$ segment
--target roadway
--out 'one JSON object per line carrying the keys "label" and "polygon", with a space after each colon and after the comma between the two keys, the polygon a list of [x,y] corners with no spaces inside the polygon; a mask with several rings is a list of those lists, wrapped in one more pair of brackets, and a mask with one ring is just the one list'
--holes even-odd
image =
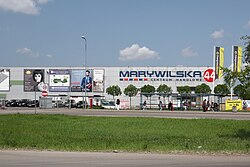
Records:
{"label": "roadway", "polygon": [[[55,167],[80,167],[84,166],[99,167],[144,167],[148,166],[161,167],[165,166],[172,167],[239,167],[250,167],[250,155],[205,155],[207,154],[200,155],[196,154],[184,155],[179,153],[165,154],[143,153],[109,152],[67,152],[45,151],[35,151],[19,150],[0,150],[0,167],[34,167],[38,166]],[[17,113],[24,114],[32,114],[36,113],[41,114],[61,114],[81,116],[101,116],[124,117],[149,117],[166,118],[203,119],[207,118],[212,119],[227,119],[246,120],[250,120],[250,113],[236,112],[238,113],[228,112],[206,112],[204,113],[200,111],[167,111],[149,110],[145,111],[131,110],[122,110],[118,111],[114,110],[94,110],[72,109],[44,109],[24,108],[9,108],[0,110],[0,114],[13,114]]]}
{"label": "roadway", "polygon": [[138,153],[117,153],[83,152],[64,152],[42,151],[18,151],[20,150],[12,151],[8,150],[0,151],[0,166],[3,167],[63,167],[102,167],[151,167],[161,167],[165,166],[170,167],[250,167],[250,156],[248,155],[239,156],[237,155],[231,156],[233,155],[224,156],[226,155],[187,155],[165,154]]}
{"label": "roadway", "polygon": [[38,109],[30,108],[8,108],[6,109],[2,109],[0,110],[0,114],[13,114],[17,113],[24,114],[35,114],[33,113],[42,114],[63,114],[67,115],[86,116],[99,116],[120,117],[146,117],[167,118],[172,118],[193,119],[223,119],[244,120],[250,120],[250,112],[214,112],[210,111],[206,112],[198,111],[170,111],[162,110],[164,111],[154,110],[122,110],[116,111],[118,110],[92,109],[86,109],[88,110],[80,109],[76,109],[74,108],[70,109],[66,108],[50,109],[42,109],[36,108]]}

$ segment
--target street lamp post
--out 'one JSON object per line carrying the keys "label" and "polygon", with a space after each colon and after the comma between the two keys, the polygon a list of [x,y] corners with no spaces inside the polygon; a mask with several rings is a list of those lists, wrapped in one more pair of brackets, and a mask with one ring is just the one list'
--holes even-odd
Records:
{"label": "street lamp post", "polygon": [[[82,39],[84,39],[85,41],[84,45],[85,43],[84,47],[85,45],[85,50],[84,48],[85,52],[84,56],[85,70],[85,75],[84,73],[85,77],[86,77],[87,66],[87,39],[85,38],[86,37],[82,35]],[[85,103],[86,99],[86,78],[85,79],[84,83],[85,81],[84,86],[84,93],[85,91],[83,102],[84,108],[86,111],[86,101]]]}

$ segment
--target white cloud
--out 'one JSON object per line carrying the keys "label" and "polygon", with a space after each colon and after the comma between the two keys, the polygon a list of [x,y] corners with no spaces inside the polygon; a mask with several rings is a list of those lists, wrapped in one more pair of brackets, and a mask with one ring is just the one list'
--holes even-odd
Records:
{"label": "white cloud", "polygon": [[49,54],[47,54],[46,57],[51,58],[53,58],[53,55]]}
{"label": "white cloud", "polygon": [[153,51],[148,48],[144,46],[145,47],[141,47],[137,44],[134,44],[130,47],[128,47],[122,50],[120,50],[120,53],[119,60],[123,61],[138,60],[155,59],[159,59],[158,53],[154,51]]}
{"label": "white cloud", "polygon": [[27,56],[34,58],[35,58],[39,57],[39,53],[37,52],[33,52],[31,49],[27,48],[20,48],[16,50],[16,53]]}
{"label": "white cloud", "polygon": [[181,51],[181,55],[184,57],[194,57],[198,56],[198,53],[194,51],[193,51],[191,46],[190,46],[186,48],[185,48]]}
{"label": "white cloud", "polygon": [[17,49],[16,52],[22,54],[28,54],[32,53],[32,50],[28,48],[19,48],[21,49]]}
{"label": "white cloud", "polygon": [[7,11],[17,12],[32,15],[38,15],[40,10],[39,6],[37,5],[41,4],[45,4],[49,2],[49,0],[0,0],[0,8]]}
{"label": "white cloud", "polygon": [[[24,47],[25,48],[20,48],[16,50],[16,54],[17,53],[23,56],[27,56],[33,58],[37,58],[41,56],[42,56],[44,55],[40,55],[39,52],[36,52],[28,48]],[[54,57],[54,56],[50,54],[47,54],[43,56],[46,57],[50,59]]]}
{"label": "white cloud", "polygon": [[222,29],[218,31],[214,31],[211,35],[212,38],[215,39],[219,39],[224,37],[224,30]]}

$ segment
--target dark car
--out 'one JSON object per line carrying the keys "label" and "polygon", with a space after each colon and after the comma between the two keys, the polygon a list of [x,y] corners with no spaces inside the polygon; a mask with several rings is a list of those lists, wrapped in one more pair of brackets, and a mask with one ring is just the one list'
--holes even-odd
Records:
{"label": "dark car", "polygon": [[17,102],[17,105],[20,107],[27,107],[27,104],[33,100],[30,99],[21,99],[21,100]]}
{"label": "dark car", "polygon": [[10,101],[9,100],[5,100],[4,106],[8,107],[10,106],[8,106]]}
{"label": "dark car", "polygon": [[67,107],[70,108],[68,107],[75,108],[77,107],[77,104],[75,100],[73,99],[71,100],[69,101],[71,102],[67,101],[66,101],[64,105],[66,106],[64,107]]}
{"label": "dark car", "polygon": [[39,100],[30,100],[29,102],[28,100],[27,107],[39,107]]}
{"label": "dark car", "polygon": [[83,101],[79,101],[76,103],[76,107],[79,108],[84,108],[85,104],[87,109],[88,106],[88,104],[85,100],[83,104]]}
{"label": "dark car", "polygon": [[20,102],[20,100],[18,99],[12,99],[6,103],[6,106],[9,107],[18,107],[18,102]]}

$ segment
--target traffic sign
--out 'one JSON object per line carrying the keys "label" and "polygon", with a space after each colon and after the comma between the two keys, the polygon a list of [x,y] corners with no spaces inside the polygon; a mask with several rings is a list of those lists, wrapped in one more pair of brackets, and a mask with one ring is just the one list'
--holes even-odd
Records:
{"label": "traffic sign", "polygon": [[43,97],[48,96],[48,92],[46,91],[42,91],[42,95]]}

